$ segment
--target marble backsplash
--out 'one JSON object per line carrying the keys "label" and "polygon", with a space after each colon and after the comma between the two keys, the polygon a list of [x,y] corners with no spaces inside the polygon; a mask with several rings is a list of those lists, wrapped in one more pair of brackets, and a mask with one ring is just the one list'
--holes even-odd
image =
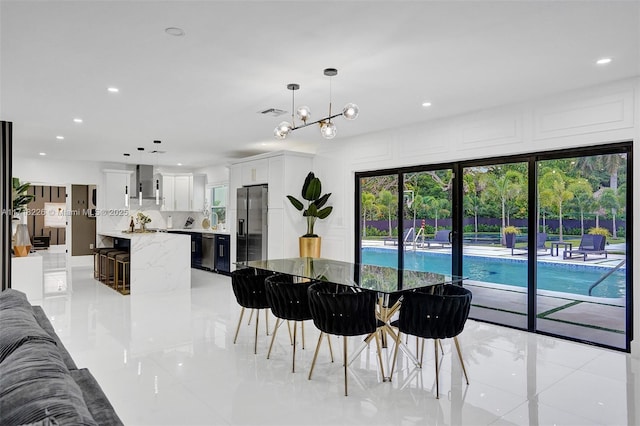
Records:
{"label": "marble backsplash", "polygon": [[143,200],[142,206],[139,206],[137,200],[132,200],[130,207],[129,214],[105,215],[100,218],[100,222],[99,229],[103,231],[120,230],[120,231],[128,229],[131,218],[133,215],[134,221],[139,211],[151,218],[151,222],[147,224],[147,228],[154,229],[181,229],[185,228],[186,221],[191,216],[194,220],[190,229],[203,229],[202,225],[203,219],[207,218],[203,211],[194,211],[190,212],[178,211],[165,212],[160,210],[160,206],[156,205],[154,200],[151,199],[147,200]]}

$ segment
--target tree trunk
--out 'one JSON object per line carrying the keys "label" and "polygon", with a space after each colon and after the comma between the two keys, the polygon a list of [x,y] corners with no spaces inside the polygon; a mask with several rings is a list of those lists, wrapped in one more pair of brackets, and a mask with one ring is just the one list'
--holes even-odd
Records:
{"label": "tree trunk", "polygon": [[612,236],[613,238],[617,238],[617,234],[616,217],[617,210],[616,209],[612,209]]}
{"label": "tree trunk", "polygon": [[363,208],[363,225],[362,223],[363,229],[363,236],[365,239],[367,235],[366,226],[366,208]]}

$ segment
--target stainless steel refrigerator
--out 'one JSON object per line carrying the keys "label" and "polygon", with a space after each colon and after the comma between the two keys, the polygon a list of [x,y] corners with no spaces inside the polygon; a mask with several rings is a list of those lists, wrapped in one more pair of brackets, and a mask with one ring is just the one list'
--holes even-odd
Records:
{"label": "stainless steel refrigerator", "polygon": [[236,261],[242,261],[267,259],[267,212],[268,190],[267,185],[258,185],[238,188],[237,193],[237,213],[236,244],[237,250]]}

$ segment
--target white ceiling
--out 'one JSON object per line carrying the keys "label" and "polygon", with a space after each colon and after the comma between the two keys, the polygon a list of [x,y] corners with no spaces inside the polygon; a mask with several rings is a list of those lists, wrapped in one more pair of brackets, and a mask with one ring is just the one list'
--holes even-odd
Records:
{"label": "white ceiling", "polygon": [[[540,97],[559,92],[640,75],[640,1],[628,1],[178,1],[0,1],[0,119],[14,122],[14,155],[36,158],[41,151],[51,158],[171,165],[180,162],[190,168],[221,164],[252,154],[283,149],[313,152],[319,144],[341,143],[347,137]],[[257,113],[270,107],[291,111],[291,92],[286,89],[286,83],[300,83],[295,106],[309,105],[316,120],[328,114],[329,80],[321,71],[330,66],[340,71],[331,81],[334,110],[351,101],[360,105],[360,117],[351,123],[337,118],[338,136],[331,141],[322,140],[316,127],[297,130],[285,141],[276,141],[272,131],[285,117],[264,116]],[[165,34],[166,27],[181,27],[187,34],[181,38]],[[607,67],[594,64],[601,56],[614,58]],[[107,93],[108,86],[119,87],[119,94]],[[163,149],[167,154],[149,155],[152,149]],[[426,100],[432,102],[430,109],[420,106]],[[82,117],[83,124],[73,123],[75,117]],[[136,147],[144,147],[147,153],[139,154]],[[152,140],[162,140],[160,148]]]}

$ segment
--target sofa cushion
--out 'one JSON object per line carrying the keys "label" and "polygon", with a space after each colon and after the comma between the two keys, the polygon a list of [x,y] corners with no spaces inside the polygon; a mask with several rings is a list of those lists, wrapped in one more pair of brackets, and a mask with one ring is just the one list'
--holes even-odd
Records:
{"label": "sofa cushion", "polygon": [[19,347],[26,342],[40,340],[55,343],[54,339],[44,330],[40,327],[35,318],[31,307],[24,293],[10,289],[0,292],[0,364]]}
{"label": "sofa cushion", "polygon": [[53,338],[61,354],[62,358],[66,365],[69,370],[73,370],[78,368],[76,364],[55,331],[52,325],[41,306],[32,306],[33,314],[39,326],[43,328],[43,330],[47,332],[49,336]]}
{"label": "sofa cushion", "polygon": [[19,425],[41,421],[49,417],[61,424],[86,425],[97,425],[84,402],[82,392],[69,373],[55,344],[47,340],[29,340],[24,342],[0,363],[0,424]]}
{"label": "sofa cushion", "polygon": [[94,420],[101,425],[118,426],[123,424],[100,386],[89,370],[85,368],[70,371],[71,375],[74,380],[79,386],[84,397],[84,400]]}

